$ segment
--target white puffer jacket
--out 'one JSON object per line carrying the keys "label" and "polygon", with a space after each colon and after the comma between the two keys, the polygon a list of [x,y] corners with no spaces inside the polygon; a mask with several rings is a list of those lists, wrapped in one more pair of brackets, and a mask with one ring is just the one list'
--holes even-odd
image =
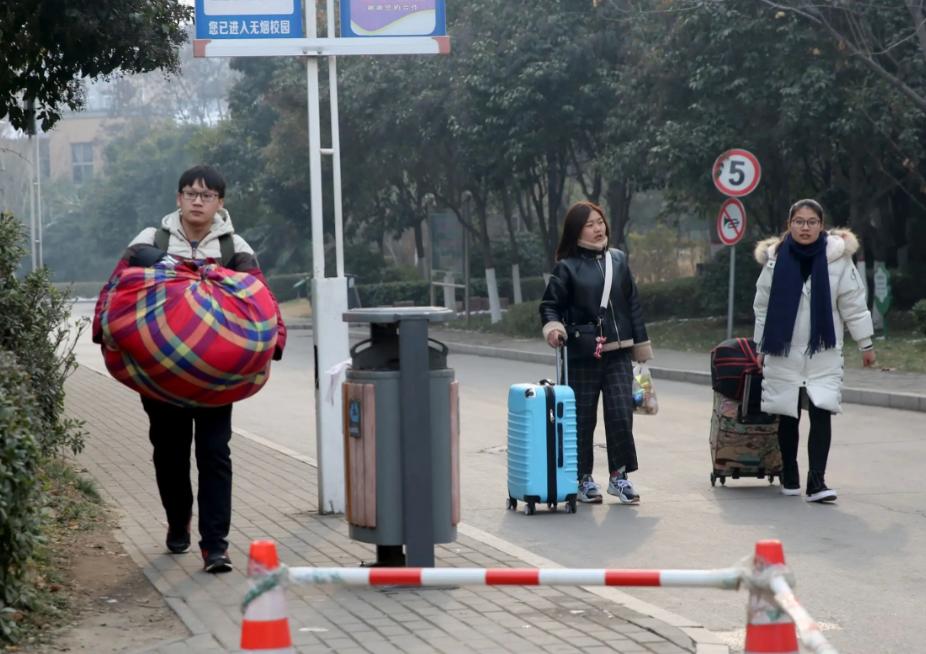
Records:
{"label": "white puffer jacket", "polygon": [[[841,390],[843,379],[843,344],[845,326],[860,348],[871,346],[873,331],[872,319],[866,303],[866,287],[852,260],[852,256],[859,248],[858,240],[850,230],[833,228],[828,234],[826,253],[828,266],[836,347],[815,353],[812,357],[807,355],[810,333],[810,312],[811,278],[805,282],[794,327],[789,354],[785,356],[765,356],[762,396],[762,410],[768,413],[798,417],[799,390],[805,387],[811,401],[818,407],[836,413],[841,412]],[[775,263],[780,239],[776,237],[759,242],[755,250],[755,258],[763,267],[757,283],[754,303],[755,321],[754,341],[762,342]]]}

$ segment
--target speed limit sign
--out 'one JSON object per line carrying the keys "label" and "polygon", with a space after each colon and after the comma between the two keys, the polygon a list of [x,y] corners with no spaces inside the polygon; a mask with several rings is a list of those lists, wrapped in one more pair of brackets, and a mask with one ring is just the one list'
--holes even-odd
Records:
{"label": "speed limit sign", "polygon": [[751,153],[742,149],[731,149],[720,155],[714,163],[712,171],[713,182],[720,192],[730,197],[744,197],[753,191],[757,186],[761,177],[761,169],[757,158]]}

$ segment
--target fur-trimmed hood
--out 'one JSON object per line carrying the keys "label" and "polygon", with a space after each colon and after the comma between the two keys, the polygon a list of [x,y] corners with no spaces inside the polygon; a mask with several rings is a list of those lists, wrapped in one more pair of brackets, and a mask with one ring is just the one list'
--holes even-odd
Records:
{"label": "fur-trimmed hood", "polygon": [[[826,252],[828,262],[832,262],[844,256],[850,257],[856,253],[860,247],[859,240],[852,231],[846,228],[834,228],[827,231],[827,245]],[[777,251],[782,237],[771,237],[757,242],[754,252],[754,257],[759,264],[764,266],[769,261],[777,258]]]}

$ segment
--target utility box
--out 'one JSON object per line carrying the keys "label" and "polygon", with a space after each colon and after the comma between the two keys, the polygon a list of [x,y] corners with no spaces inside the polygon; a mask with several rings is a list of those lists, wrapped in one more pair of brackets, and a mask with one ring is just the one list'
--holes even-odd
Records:
{"label": "utility box", "polygon": [[453,311],[436,307],[379,307],[349,310],[342,317],[348,323],[370,323],[370,338],[351,347],[352,366],[343,385],[346,514],[351,538],[377,546],[377,565],[434,567],[434,544],[455,541],[460,515],[458,384],[451,369],[447,367],[447,346],[428,337],[428,324],[453,319]]}

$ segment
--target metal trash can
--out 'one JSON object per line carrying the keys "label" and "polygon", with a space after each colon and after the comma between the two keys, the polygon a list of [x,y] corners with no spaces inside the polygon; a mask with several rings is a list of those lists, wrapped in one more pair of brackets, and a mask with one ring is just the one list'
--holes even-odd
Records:
{"label": "metal trash can", "polygon": [[378,546],[376,565],[428,567],[434,566],[434,544],[455,541],[460,515],[458,384],[451,369],[447,367],[447,346],[428,337],[428,323],[450,320],[454,312],[439,307],[379,307],[350,310],[342,315],[346,323],[371,323],[371,337],[351,347],[352,364],[343,386],[346,513],[351,538]]}

